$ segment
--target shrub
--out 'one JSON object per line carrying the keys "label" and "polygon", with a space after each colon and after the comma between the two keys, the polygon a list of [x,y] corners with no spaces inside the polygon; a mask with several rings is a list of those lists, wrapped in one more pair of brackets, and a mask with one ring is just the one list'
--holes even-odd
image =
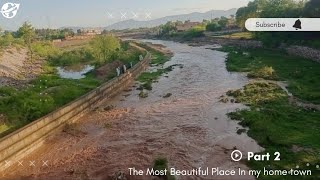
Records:
{"label": "shrub", "polygon": [[46,57],[53,56],[57,54],[58,54],[59,50],[53,46],[50,42],[46,41],[38,41],[40,42],[36,42],[32,43],[31,47],[34,53],[39,56],[42,57]]}
{"label": "shrub", "polygon": [[54,55],[50,57],[50,61],[51,65],[58,66],[66,66],[73,65],[79,63],[89,62],[94,59],[93,54],[92,56],[91,52],[84,48],[83,48],[79,50],[68,51],[58,54],[52,54]]}
{"label": "shrub", "polygon": [[220,25],[219,24],[214,22],[215,23],[211,23],[207,24],[206,29],[208,31],[212,31],[212,32],[216,31],[220,31],[222,29]]}
{"label": "shrub", "polygon": [[273,80],[277,79],[277,77],[275,73],[275,70],[271,67],[267,66],[265,66],[261,68],[253,71],[248,74],[248,77],[253,78],[260,78]]}
{"label": "shrub", "polygon": [[183,38],[190,39],[198,37],[200,37],[204,36],[205,27],[199,26],[197,26],[193,28],[185,32],[184,31]]}

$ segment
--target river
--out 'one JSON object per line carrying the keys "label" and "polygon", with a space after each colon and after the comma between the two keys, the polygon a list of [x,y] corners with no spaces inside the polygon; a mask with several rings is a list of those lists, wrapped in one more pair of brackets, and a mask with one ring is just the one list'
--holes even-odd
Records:
{"label": "river", "polygon": [[[113,109],[108,111],[100,110],[90,113],[82,118],[70,129],[49,138],[42,147],[24,159],[24,162],[35,161],[40,164],[34,167],[26,166],[22,168],[17,166],[8,170],[7,177],[21,177],[33,179],[37,178],[54,179],[59,176],[63,179],[76,179],[80,178],[97,179],[109,179],[112,174],[120,170],[128,174],[128,168],[134,168],[144,170],[151,167],[155,158],[160,157],[167,157],[170,167],[183,170],[201,167],[228,169],[249,169],[241,162],[233,162],[229,157],[234,148],[238,149],[245,154],[249,151],[257,152],[262,150],[255,141],[244,133],[239,136],[236,132],[240,127],[237,122],[229,119],[225,114],[240,108],[245,108],[240,104],[219,102],[219,97],[229,90],[240,88],[249,81],[243,74],[227,72],[225,63],[227,53],[207,49],[211,47],[193,47],[180,43],[161,41],[151,41],[155,43],[162,44],[168,47],[174,54],[171,60],[164,65],[183,64],[183,68],[177,67],[167,75],[160,78],[158,82],[153,84],[153,89],[147,98],[141,99],[138,95],[137,84],[110,101],[105,102],[100,109],[112,105]],[[176,179],[255,179],[249,176],[194,176],[180,177]],[[130,179],[151,179],[150,177],[130,176]],[[48,161],[48,166],[42,166],[42,161]],[[168,93],[173,95],[168,98],[162,98]]]}
{"label": "river", "polygon": [[81,79],[86,77],[85,74],[89,72],[95,68],[95,67],[91,65],[87,65],[79,64],[81,65],[72,66],[68,68],[60,67],[56,67],[58,75],[62,78],[69,79]]}

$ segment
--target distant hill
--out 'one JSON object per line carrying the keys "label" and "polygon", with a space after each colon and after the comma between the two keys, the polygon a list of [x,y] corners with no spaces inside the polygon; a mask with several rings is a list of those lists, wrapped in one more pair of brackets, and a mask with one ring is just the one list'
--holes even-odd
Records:
{"label": "distant hill", "polygon": [[167,16],[165,17],[147,21],[137,21],[132,19],[119,22],[116,23],[109,26],[105,27],[105,29],[110,30],[116,29],[114,30],[130,29],[146,27],[150,28],[151,27],[160,26],[158,25],[164,24],[169,21],[175,21],[179,20],[180,21],[184,21],[189,20],[193,22],[202,22],[204,18],[205,19],[209,20],[210,19],[219,17],[223,16],[228,17],[235,14],[237,10],[235,7],[234,9],[226,10],[213,10],[203,13],[194,12],[194,13],[178,15],[171,16]]}

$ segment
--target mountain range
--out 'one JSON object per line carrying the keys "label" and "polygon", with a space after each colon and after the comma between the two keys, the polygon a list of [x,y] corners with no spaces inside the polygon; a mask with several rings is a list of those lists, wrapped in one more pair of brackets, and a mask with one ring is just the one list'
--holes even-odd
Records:
{"label": "mountain range", "polygon": [[209,20],[215,18],[222,17],[220,16],[230,17],[231,15],[235,15],[237,10],[236,8],[232,8],[234,9],[224,10],[213,10],[206,12],[202,13],[196,12],[188,14],[177,15],[169,16],[164,17],[147,21],[139,21],[131,19],[115,23],[104,28],[104,29],[109,30],[120,30],[127,29],[142,28],[146,27],[147,28],[159,26],[159,25],[164,24],[169,21],[177,21],[177,20],[181,21],[185,21],[189,20],[192,22],[202,22],[204,19]]}
{"label": "mountain range", "polygon": [[[171,16],[167,16],[160,18],[147,21],[140,21],[132,19],[130,19],[118,22],[108,26],[99,29],[114,30],[133,29],[146,27],[147,28],[159,26],[159,25],[167,23],[169,21],[185,21],[189,20],[192,22],[201,22],[205,19],[208,20],[221,17],[222,16],[229,17],[236,14],[237,8],[232,8],[234,9],[224,10],[213,10],[206,12],[203,13],[195,12],[187,14],[175,15]],[[64,28],[69,28],[76,32],[79,29],[86,28],[90,29],[90,27],[77,27],[73,26],[75,27],[61,27],[61,29]]]}

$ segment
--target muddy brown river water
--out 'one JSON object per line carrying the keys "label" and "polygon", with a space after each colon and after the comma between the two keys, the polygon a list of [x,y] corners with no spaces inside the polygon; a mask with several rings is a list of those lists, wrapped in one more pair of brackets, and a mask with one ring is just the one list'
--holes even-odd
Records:
{"label": "muddy brown river water", "polygon": [[[181,170],[187,170],[200,167],[205,168],[236,169],[248,169],[243,162],[233,162],[230,157],[230,153],[236,148],[244,152],[251,151],[256,152],[261,150],[257,143],[244,133],[239,135],[235,132],[241,127],[236,122],[229,119],[225,114],[239,108],[245,108],[240,104],[219,102],[219,97],[229,90],[240,88],[248,82],[247,78],[241,74],[228,72],[225,67],[226,53],[207,49],[209,47],[193,47],[183,44],[161,41],[151,41],[155,43],[162,44],[168,47],[174,54],[171,60],[164,65],[183,64],[183,68],[176,67],[172,72],[160,78],[158,82],[153,84],[153,90],[149,92],[149,97],[142,99],[138,97],[139,91],[133,86],[110,101],[106,101],[98,111],[92,112],[83,117],[79,121],[62,132],[49,138],[44,145],[23,159],[23,166],[15,164],[4,173],[2,178],[23,179],[110,179],[114,173],[120,170],[126,174],[128,179],[142,179],[151,180],[152,176],[129,176],[129,167],[144,170],[152,167],[154,159],[158,157],[167,157],[169,166]],[[250,176],[225,176],[212,175],[208,176],[177,176],[177,179],[255,179]],[[115,107],[111,110],[106,111],[102,108],[111,105]],[[168,98],[162,98],[168,93],[173,95]],[[30,166],[30,161],[36,164]]]}

